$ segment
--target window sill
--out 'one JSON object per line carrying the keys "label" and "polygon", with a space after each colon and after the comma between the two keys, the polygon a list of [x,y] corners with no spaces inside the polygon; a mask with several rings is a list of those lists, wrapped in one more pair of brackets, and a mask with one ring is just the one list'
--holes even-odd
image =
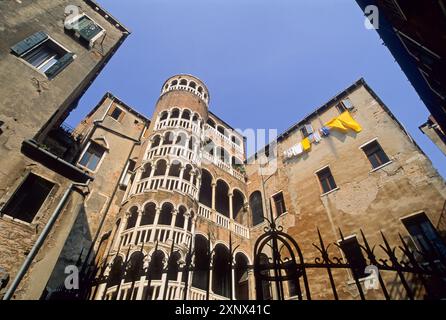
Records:
{"label": "window sill", "polygon": [[388,161],[388,162],[381,165],[371,170],[369,173],[372,173],[379,170],[384,167],[394,162],[392,161]]}
{"label": "window sill", "polygon": [[25,226],[32,228],[32,223],[29,223],[19,219],[16,219],[6,214],[2,214],[4,215],[0,215],[0,218],[4,220],[12,222],[20,225]]}
{"label": "window sill", "polygon": [[337,187],[336,188],[329,191],[320,195],[320,197],[322,197],[328,195],[337,191],[341,188]]}

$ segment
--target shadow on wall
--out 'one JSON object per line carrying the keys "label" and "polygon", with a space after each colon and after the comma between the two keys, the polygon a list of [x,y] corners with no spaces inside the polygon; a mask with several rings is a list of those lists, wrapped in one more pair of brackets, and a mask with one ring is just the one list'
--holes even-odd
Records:
{"label": "shadow on wall", "polygon": [[92,236],[89,231],[88,222],[84,206],[80,211],[76,220],[65,243],[61,253],[43,293],[42,292],[41,300],[48,300],[53,298],[52,296],[58,291],[65,288],[64,282],[68,274],[64,273],[67,266],[74,266],[78,267],[80,273],[87,252],[92,242]]}

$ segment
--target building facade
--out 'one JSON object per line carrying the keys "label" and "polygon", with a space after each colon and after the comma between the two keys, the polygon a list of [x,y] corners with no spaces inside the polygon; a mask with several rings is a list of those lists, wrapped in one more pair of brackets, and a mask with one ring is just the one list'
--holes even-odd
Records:
{"label": "building facade", "polygon": [[[247,160],[245,154],[246,144],[251,142],[209,111],[210,94],[205,84],[198,78],[188,75],[175,75],[164,83],[149,127],[139,150],[131,176],[114,222],[102,231],[111,235],[108,248],[98,253],[90,299],[122,300],[203,299],[259,299],[259,290],[263,299],[309,297],[311,290],[313,299],[333,299],[333,294],[327,284],[326,269],[311,269],[306,276],[309,284],[304,293],[288,280],[283,285],[283,297],[278,297],[277,283],[256,282],[254,270],[259,257],[271,258],[272,250],[265,247],[263,252],[257,252],[258,242],[272,221],[297,242],[307,261],[317,261],[318,252],[315,248],[319,231],[327,242],[340,244],[338,249],[331,249],[352,263],[364,260],[360,247],[360,233],[368,234],[370,246],[379,245],[384,231],[388,242],[397,243],[401,236],[417,249],[423,244],[419,230],[423,229],[443,256],[446,252],[444,243],[446,187],[428,159],[385,105],[362,78],[280,135],[275,141]],[[331,274],[333,284],[338,288],[337,297],[343,299],[357,299],[359,295],[356,285],[364,285],[364,277],[355,277],[350,270],[338,269]],[[387,274],[382,279],[391,283],[394,289],[384,297],[382,293],[368,292],[366,298],[379,299],[389,298],[406,299],[406,295],[397,289],[396,280]],[[418,290],[413,298],[423,298],[424,290]]]}
{"label": "building facade", "polygon": [[[128,36],[129,32],[123,25],[92,0],[60,1],[40,0],[35,1],[3,1],[0,5],[0,68],[2,72],[0,76],[0,164],[2,168],[0,174],[0,295],[8,299],[38,299],[44,290],[53,268],[76,219],[83,210],[83,205],[88,193],[88,184],[93,180],[92,173],[75,165],[82,147],[81,140],[73,139],[70,128],[63,125],[63,121],[77,105],[80,98]],[[96,230],[92,225],[90,232],[94,234]]]}

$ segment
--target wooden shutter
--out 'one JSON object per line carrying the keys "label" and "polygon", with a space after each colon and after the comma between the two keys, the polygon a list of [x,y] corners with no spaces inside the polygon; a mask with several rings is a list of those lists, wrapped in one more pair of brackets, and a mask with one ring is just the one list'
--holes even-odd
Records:
{"label": "wooden shutter", "polygon": [[23,40],[11,47],[11,51],[17,55],[20,56],[24,54],[24,53],[48,39],[48,35],[44,32],[41,31],[34,34]]}
{"label": "wooden shutter", "polygon": [[45,72],[46,76],[50,79],[53,78],[59,73],[66,67],[74,60],[74,54],[72,53],[67,53],[59,59],[56,63]]}
{"label": "wooden shutter", "polygon": [[84,16],[78,20],[79,29],[78,31],[80,36],[80,37],[89,42],[98,34],[102,31],[102,28],[97,25],[91,20],[88,17]]}

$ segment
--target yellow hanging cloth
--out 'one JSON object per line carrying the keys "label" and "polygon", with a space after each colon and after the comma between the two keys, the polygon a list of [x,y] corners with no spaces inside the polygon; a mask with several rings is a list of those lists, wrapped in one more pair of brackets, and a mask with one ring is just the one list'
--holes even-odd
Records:
{"label": "yellow hanging cloth", "polygon": [[311,143],[308,137],[306,138],[301,142],[303,150],[305,151],[309,151],[307,150],[311,149]]}
{"label": "yellow hanging cloth", "polygon": [[362,127],[355,121],[348,111],[344,111],[337,119],[340,121],[341,121],[344,126],[353,130],[358,133],[358,132],[362,131]]}
{"label": "yellow hanging cloth", "polygon": [[338,118],[337,116],[326,123],[325,126],[329,127],[331,129],[337,129],[343,132],[345,132],[347,131],[347,127],[344,126],[343,122],[341,122]]}

